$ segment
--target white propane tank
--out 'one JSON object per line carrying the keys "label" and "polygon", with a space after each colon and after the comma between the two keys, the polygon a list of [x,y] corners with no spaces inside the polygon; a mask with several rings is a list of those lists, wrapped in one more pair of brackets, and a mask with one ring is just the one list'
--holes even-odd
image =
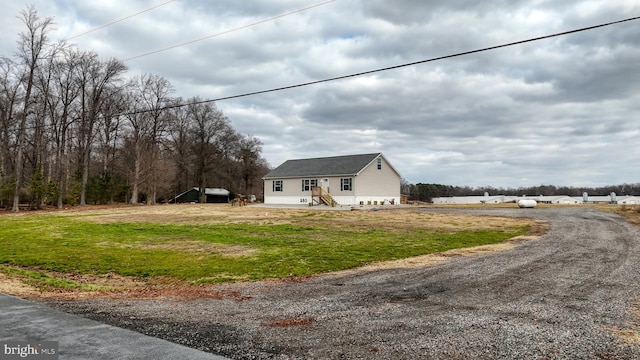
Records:
{"label": "white propane tank", "polygon": [[517,203],[520,208],[534,208],[537,206],[537,202],[535,200],[531,199],[522,199],[517,201]]}

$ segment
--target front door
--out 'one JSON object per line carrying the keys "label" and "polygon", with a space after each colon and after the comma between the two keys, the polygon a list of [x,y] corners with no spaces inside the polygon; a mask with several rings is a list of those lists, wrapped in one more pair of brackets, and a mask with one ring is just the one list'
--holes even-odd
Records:
{"label": "front door", "polygon": [[320,185],[323,190],[327,192],[331,192],[329,190],[329,179],[325,178],[324,178],[320,180]]}

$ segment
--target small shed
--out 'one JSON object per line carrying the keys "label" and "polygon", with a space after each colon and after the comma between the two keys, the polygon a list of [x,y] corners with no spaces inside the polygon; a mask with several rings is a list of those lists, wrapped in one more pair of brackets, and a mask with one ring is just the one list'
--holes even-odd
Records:
{"label": "small shed", "polygon": [[[230,196],[230,191],[222,188],[206,188],[205,191],[206,199],[206,203],[228,203]],[[194,203],[199,202],[200,194],[200,190],[198,187],[194,187],[178,195],[174,198],[169,201],[169,203]]]}

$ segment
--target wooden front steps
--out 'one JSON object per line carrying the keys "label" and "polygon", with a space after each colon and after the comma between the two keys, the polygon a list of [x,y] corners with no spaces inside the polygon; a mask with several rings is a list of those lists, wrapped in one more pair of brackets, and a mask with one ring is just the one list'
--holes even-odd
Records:
{"label": "wooden front steps", "polygon": [[312,205],[318,205],[325,204],[329,206],[334,207],[339,204],[333,199],[333,197],[328,191],[324,190],[320,187],[312,187]]}

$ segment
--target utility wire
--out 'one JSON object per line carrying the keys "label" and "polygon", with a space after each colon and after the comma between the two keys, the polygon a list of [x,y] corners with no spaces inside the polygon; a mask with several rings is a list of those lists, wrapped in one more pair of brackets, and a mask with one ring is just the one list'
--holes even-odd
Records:
{"label": "utility wire", "polygon": [[170,0],[163,3],[147,9],[136,13],[117,20],[108,23],[100,26],[79,34],[73,36],[65,40],[71,40],[85,35],[90,33],[104,28],[113,25],[117,23],[131,18],[144,13],[155,9],[168,4],[177,0]]}
{"label": "utility wire", "polygon": [[180,47],[202,41],[208,39],[226,34],[271,21],[294,14],[298,13],[314,8],[331,3],[337,0],[330,0],[324,2],[313,5],[300,9],[278,15],[251,23],[235,28],[193,40],[181,43],[164,48],[158,50],[145,53],[138,55],[122,60],[124,62],[136,59],[150,55],[162,52]]}
{"label": "utility wire", "polygon": [[[317,7],[331,3],[337,0],[329,0],[324,2],[313,5],[286,13],[262,20],[220,33],[212,35],[180,44],[156,51],[140,55],[123,60],[122,61],[130,60],[164,51],[207,39],[213,37],[218,36],[273,20],[304,11]],[[170,0],[166,2],[115,21],[109,23],[69,38],[67,40],[73,39],[114,24],[165,5],[177,0]],[[114,117],[125,115],[131,115],[149,112],[154,110],[139,110],[141,111],[136,111],[118,114],[111,116]],[[190,104],[184,104],[177,106],[167,106],[156,110],[162,110],[181,107],[186,106]],[[41,126],[36,126],[26,127],[26,129],[34,129],[42,127],[49,127],[46,125]],[[203,102],[210,102],[216,100],[206,100]]]}
{"label": "utility wire", "polygon": [[[356,77],[410,66],[452,58],[503,48],[542,40],[605,27],[632,21],[640,19],[640,16],[621,20],[557,33],[503,44],[489,47],[457,53],[418,61],[367,71],[352,74],[329,78],[292,85],[234,95],[182,104],[167,106],[160,109],[161,110],[176,108],[192,105],[226,100],[267,93],[285,90],[333,81]],[[153,110],[142,110],[120,114],[118,115],[131,115],[148,112]]]}

